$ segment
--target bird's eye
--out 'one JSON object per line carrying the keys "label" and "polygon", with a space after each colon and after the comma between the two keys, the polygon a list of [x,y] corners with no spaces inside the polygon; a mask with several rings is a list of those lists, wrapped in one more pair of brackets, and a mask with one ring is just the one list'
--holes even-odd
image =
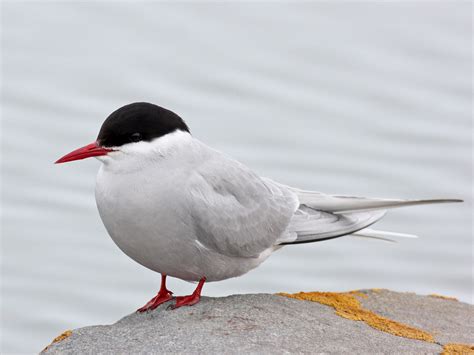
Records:
{"label": "bird's eye", "polygon": [[131,141],[134,142],[138,142],[142,140],[142,136],[141,134],[137,132],[138,133],[133,133],[130,137]]}

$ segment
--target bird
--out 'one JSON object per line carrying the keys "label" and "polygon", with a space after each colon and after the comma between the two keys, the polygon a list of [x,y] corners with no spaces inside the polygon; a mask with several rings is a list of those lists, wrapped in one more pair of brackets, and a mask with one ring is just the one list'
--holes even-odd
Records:
{"label": "bird", "polygon": [[[184,120],[177,114],[163,107],[148,102],[135,102],[115,110],[104,121],[94,142],[67,154],[54,163],[63,163],[93,157],[102,162],[96,178],[95,197],[99,214],[108,233],[117,246],[128,256],[145,267],[161,274],[161,286],[157,294],[137,312],[148,312],[169,301],[175,300],[169,307],[174,309],[199,303],[204,283],[223,280],[240,276],[257,267],[273,253],[284,246],[324,241],[348,235],[371,238],[387,239],[392,236],[411,236],[402,234],[379,231],[367,228],[383,217],[390,208],[436,203],[463,202],[457,199],[410,200],[369,198],[333,195],[295,188],[258,175],[245,165],[225,154],[208,146],[193,136]],[[167,276],[199,284],[191,295],[175,297],[165,284]]]}

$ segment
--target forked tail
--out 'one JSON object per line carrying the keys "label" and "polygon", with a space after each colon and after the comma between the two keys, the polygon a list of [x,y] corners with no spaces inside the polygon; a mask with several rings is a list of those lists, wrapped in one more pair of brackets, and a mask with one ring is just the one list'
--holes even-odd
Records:
{"label": "forked tail", "polygon": [[408,206],[443,203],[463,202],[462,200],[454,199],[412,200],[377,199],[343,196],[335,196],[323,194],[318,192],[304,191],[291,188],[297,194],[300,201],[300,206],[291,220],[289,229],[292,240],[281,241],[283,245],[316,242],[335,238],[347,235],[392,241],[391,237],[415,237],[405,234],[372,230],[367,228],[382,218],[389,209]]}

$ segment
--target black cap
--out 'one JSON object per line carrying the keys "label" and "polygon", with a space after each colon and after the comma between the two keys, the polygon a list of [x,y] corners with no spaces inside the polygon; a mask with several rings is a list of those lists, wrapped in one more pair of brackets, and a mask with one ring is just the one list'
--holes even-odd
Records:
{"label": "black cap", "polygon": [[99,145],[105,147],[117,147],[129,143],[141,141],[150,141],[156,138],[160,137],[178,130],[189,132],[189,129],[184,121],[175,113],[160,106],[149,103],[141,102],[137,102],[121,107],[108,116],[101,128],[97,140]]}

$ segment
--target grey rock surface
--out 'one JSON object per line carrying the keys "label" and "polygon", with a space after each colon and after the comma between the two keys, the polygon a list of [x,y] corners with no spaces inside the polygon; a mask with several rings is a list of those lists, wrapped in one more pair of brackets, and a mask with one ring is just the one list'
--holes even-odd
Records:
{"label": "grey rock surface", "polygon": [[371,328],[363,322],[346,319],[336,315],[333,308],[314,302],[297,300],[275,295],[263,294],[236,295],[220,298],[204,298],[195,306],[169,310],[166,303],[150,313],[134,313],[111,325],[92,326],[73,330],[71,336],[48,347],[44,354],[66,354],[87,353],[100,354],[157,353],[260,353],[312,353],[363,354],[372,353],[439,354],[445,342],[460,342],[474,344],[472,318],[474,314],[474,306],[458,302],[411,294],[385,291],[363,291],[369,297],[360,299],[364,307],[375,311],[379,314],[421,329],[432,331],[438,343],[432,343],[400,337]]}
{"label": "grey rock surface", "polygon": [[386,290],[381,290],[377,292],[363,290],[369,297],[360,299],[362,305],[380,315],[405,324],[411,326],[422,329],[432,334],[439,343],[455,343],[474,344],[474,306],[462,302],[430,296],[422,296],[411,293],[399,293]]}

